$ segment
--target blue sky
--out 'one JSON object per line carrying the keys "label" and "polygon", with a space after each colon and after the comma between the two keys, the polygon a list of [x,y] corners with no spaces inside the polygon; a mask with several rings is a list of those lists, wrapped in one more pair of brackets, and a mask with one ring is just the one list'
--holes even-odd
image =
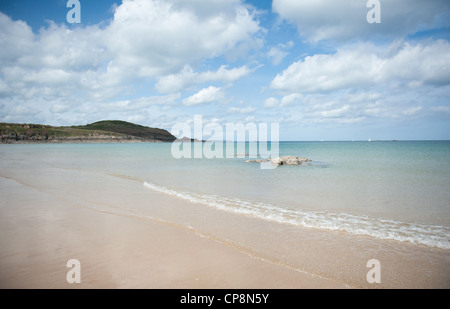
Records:
{"label": "blue sky", "polygon": [[65,0],[23,1],[0,0],[0,122],[41,123],[56,125],[78,125],[106,119],[118,119],[169,130],[176,124],[184,123],[191,124],[195,115],[202,115],[204,123],[280,123],[280,140],[450,139],[450,2],[446,0],[381,0],[381,23],[368,23],[366,17],[369,10],[366,0],[161,0],[93,1],[81,0],[81,24],[69,24],[65,18],[69,9]]}

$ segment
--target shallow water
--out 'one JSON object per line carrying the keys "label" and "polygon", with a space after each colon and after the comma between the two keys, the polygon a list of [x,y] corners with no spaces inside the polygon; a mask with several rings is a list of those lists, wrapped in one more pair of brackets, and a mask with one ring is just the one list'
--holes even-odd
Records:
{"label": "shallow water", "polygon": [[139,181],[151,190],[218,209],[284,224],[364,235],[381,239],[391,239],[450,250],[450,141],[407,141],[401,142],[280,142],[279,148],[280,154],[307,157],[313,161],[305,166],[282,166],[272,169],[261,169],[259,163],[246,163],[247,158],[176,159],[171,155],[171,143],[139,144],[62,144],[0,145],[1,162],[0,168],[10,168],[17,164],[30,167],[30,173],[34,166],[93,171],[113,175],[131,177]]}

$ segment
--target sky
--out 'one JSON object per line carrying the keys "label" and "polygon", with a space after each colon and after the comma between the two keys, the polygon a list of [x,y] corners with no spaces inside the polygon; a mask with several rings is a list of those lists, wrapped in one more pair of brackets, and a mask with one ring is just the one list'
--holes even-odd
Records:
{"label": "sky", "polygon": [[57,126],[86,124],[101,120],[122,120],[171,131],[174,126],[182,124],[192,125],[195,115],[201,115],[203,124],[254,123],[279,124],[281,140],[450,140],[450,0],[379,0],[379,13],[380,23],[368,23],[367,15],[373,16],[375,6],[363,0],[80,0],[80,23],[69,23],[67,16],[73,7],[65,0],[0,0],[0,122],[49,124]]}

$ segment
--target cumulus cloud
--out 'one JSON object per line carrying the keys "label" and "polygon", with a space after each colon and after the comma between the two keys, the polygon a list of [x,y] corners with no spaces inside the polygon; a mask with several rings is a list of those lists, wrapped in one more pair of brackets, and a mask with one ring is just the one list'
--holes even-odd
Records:
{"label": "cumulus cloud", "polygon": [[99,105],[100,109],[106,109],[112,111],[135,111],[144,110],[149,107],[155,105],[168,106],[175,105],[177,100],[182,96],[178,93],[175,94],[163,95],[142,97],[131,99],[114,101],[105,103]]}
{"label": "cumulus cloud", "polygon": [[50,110],[51,110],[52,113],[62,113],[68,111],[70,107],[70,105],[62,103],[57,103],[53,105]]}
{"label": "cumulus cloud", "polygon": [[437,87],[429,85],[418,89],[391,88],[381,87],[373,87],[366,89],[346,89],[334,91],[319,92],[304,94],[293,105],[271,111],[275,114],[279,114],[282,118],[281,122],[289,126],[315,127],[322,125],[332,128],[346,127],[351,128],[356,125],[357,128],[376,126],[408,125],[417,121],[424,121],[431,119],[448,121],[450,114],[450,108],[448,104],[448,97],[445,93],[450,92],[450,85]]}
{"label": "cumulus cloud", "polygon": [[165,93],[177,92],[182,91],[196,84],[199,84],[207,82],[220,82],[231,83],[236,81],[243,77],[247,76],[253,70],[247,67],[246,65],[236,68],[229,69],[227,65],[223,65],[216,71],[194,72],[191,66],[187,65],[178,73],[161,77],[156,84],[155,87],[158,92]]}
{"label": "cumulus cloud", "polygon": [[310,125],[325,124],[339,125],[341,126],[357,124],[372,124],[378,122],[381,118],[384,122],[403,121],[417,115],[425,109],[424,107],[405,99],[401,93],[391,94],[380,94],[369,91],[363,91],[359,92],[348,92],[309,94],[303,96],[297,105],[283,109],[284,121],[295,125],[300,124],[306,126]]}
{"label": "cumulus cloud", "polygon": [[197,105],[202,104],[209,103],[222,100],[224,97],[224,93],[222,88],[218,87],[210,86],[211,87],[201,89],[201,90],[191,96],[184,99],[183,100],[183,104],[187,106]]}
{"label": "cumulus cloud", "polygon": [[340,107],[333,109],[329,109],[321,111],[316,112],[312,115],[317,116],[320,118],[341,118],[348,113],[350,109],[350,105],[347,104]]}
{"label": "cumulus cloud", "polygon": [[281,63],[282,61],[288,54],[287,50],[291,48],[294,44],[292,41],[287,42],[289,43],[283,44],[278,44],[277,46],[273,47],[268,51],[267,55],[271,60],[273,65],[277,65]]}
{"label": "cumulus cloud", "polygon": [[233,113],[247,114],[252,113],[256,111],[256,108],[254,107],[248,106],[250,107],[232,107],[228,109],[228,112]]}
{"label": "cumulus cloud", "polygon": [[218,56],[232,51],[242,44],[251,44],[258,38],[254,37],[261,29],[251,12],[238,1],[216,1],[203,8],[197,2],[191,3],[180,1],[165,1],[155,0],[151,1],[136,0],[132,1],[124,1],[122,5],[116,8],[113,21],[106,31],[109,32],[108,39],[108,47],[116,55],[111,65],[121,71],[127,72],[131,71],[139,76],[156,76],[169,73],[178,70],[188,63]]}
{"label": "cumulus cloud", "polygon": [[271,97],[265,100],[264,107],[269,108],[283,107],[284,120],[289,123],[307,125],[328,124],[338,126],[361,124],[368,125],[378,122],[389,123],[399,122],[427,117],[438,111],[442,111],[441,117],[448,117],[447,109],[448,95],[444,94],[450,90],[450,43],[445,40],[428,40],[423,42],[413,43],[398,41],[385,45],[375,45],[362,42],[341,47],[334,53],[313,55],[293,63],[273,79],[270,85],[281,97]]}
{"label": "cumulus cloud", "polygon": [[[310,92],[331,91],[346,88],[353,88],[366,87],[379,84],[385,84],[392,85],[397,84],[413,86],[424,84],[450,84],[450,44],[446,41],[441,40],[413,45],[409,43],[402,44],[400,48],[388,48],[389,54],[369,44],[361,44],[347,48],[340,49],[334,54],[317,54],[291,64],[288,68],[274,78],[271,83],[271,88],[285,92],[306,93]],[[390,47],[398,45],[394,43]]]}
{"label": "cumulus cloud", "polygon": [[446,0],[432,0],[428,1],[414,0],[381,1],[381,24],[368,24],[366,17],[370,9],[366,7],[367,0],[335,0],[331,1],[319,0],[273,0],[272,9],[283,19],[296,26],[300,35],[310,41],[315,42],[323,40],[330,40],[339,41],[359,39],[369,39],[375,37],[386,37],[390,38],[403,37],[408,34],[414,33],[419,30],[429,29],[434,26],[449,26],[449,13],[450,3]]}
{"label": "cumulus cloud", "polygon": [[279,107],[283,107],[291,105],[298,103],[302,99],[303,95],[296,93],[291,93],[291,94],[284,96],[280,99],[279,99],[272,97],[269,98],[264,101],[264,107],[268,108]]}
{"label": "cumulus cloud", "polygon": [[267,98],[264,102],[264,107],[269,108],[275,107],[279,105],[279,100],[277,98],[271,97],[269,98]]}
{"label": "cumulus cloud", "polygon": [[277,47],[272,47],[266,55],[272,59],[272,64],[276,65],[280,64],[284,57],[288,55],[288,53],[283,50],[282,50]]}
{"label": "cumulus cloud", "polygon": [[[218,70],[195,73],[189,68],[205,60],[235,54],[236,50],[245,51],[261,44],[261,27],[251,7],[244,5],[241,0],[186,1],[176,0],[124,0],[121,4],[113,7],[114,16],[107,24],[69,28],[65,25],[50,22],[36,33],[23,21],[15,21],[0,11],[0,96],[2,100],[0,114],[7,114],[6,105],[11,104],[20,104],[30,110],[30,106],[35,106],[44,120],[51,118],[51,114],[76,109],[80,115],[90,112],[90,108],[80,109],[80,105],[86,104],[99,106],[107,102],[115,102],[120,95],[132,96],[137,90],[134,84],[151,83],[158,80],[157,90],[163,93],[177,94],[180,90],[190,86],[188,79],[196,75],[203,81],[232,82],[252,72],[247,65],[236,67],[220,66]],[[196,104],[205,93],[201,92],[197,97],[186,99],[187,104]],[[132,100],[125,106],[129,108],[139,105],[137,100]],[[115,106],[106,104],[104,113]]]}
{"label": "cumulus cloud", "polygon": [[[448,95],[450,88],[450,49],[448,40],[433,40],[434,31],[424,32],[414,38],[428,36],[423,42],[413,41],[407,35],[428,29],[438,30],[449,25],[450,2],[446,0],[409,0],[381,1],[381,24],[370,24],[366,22],[367,0],[273,0],[272,11],[279,15],[280,19],[296,26],[302,42],[297,50],[307,54],[294,54],[290,29],[271,27],[272,18],[263,18],[255,8],[241,0],[124,0],[111,8],[112,19],[97,25],[78,25],[74,27],[50,22],[35,33],[24,21],[13,20],[0,11],[0,121],[37,122],[56,124],[85,123],[103,118],[126,119],[165,127],[195,106],[218,102],[223,103],[228,95],[235,97],[231,84],[241,81],[238,90],[242,104],[224,109],[223,117],[238,118],[266,117],[309,123],[355,124],[376,119],[407,119],[427,115],[431,118],[439,114],[442,120],[449,118]],[[297,60],[278,72],[269,67],[257,77],[251,75],[264,61],[275,66],[285,64],[288,54]],[[249,100],[253,106],[258,99],[267,110],[258,110],[243,103]],[[258,49],[256,53],[247,53],[252,49]]]}
{"label": "cumulus cloud", "polygon": [[8,63],[13,63],[17,61],[22,55],[26,54],[29,50],[33,48],[33,43],[34,35],[31,29],[25,22],[21,21],[12,22],[10,18],[4,14],[0,12],[0,27],[2,35],[0,35],[0,44],[2,47],[0,50],[0,60],[2,65]]}

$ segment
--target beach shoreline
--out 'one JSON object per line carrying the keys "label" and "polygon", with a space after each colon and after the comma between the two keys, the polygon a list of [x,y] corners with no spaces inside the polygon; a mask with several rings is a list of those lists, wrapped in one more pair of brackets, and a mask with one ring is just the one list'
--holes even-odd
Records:
{"label": "beach shoreline", "polygon": [[[5,197],[0,203],[1,238],[0,277],[0,288],[264,288],[449,288],[448,272],[449,264],[448,251],[405,243],[313,229],[305,229],[235,214],[188,202],[150,190],[135,179],[119,175],[101,174],[92,171],[54,168],[32,173],[14,167],[0,172],[1,195]],[[70,284],[66,281],[67,263],[72,258],[81,262],[81,284]],[[380,284],[367,283],[366,276],[370,270],[366,264],[369,259],[378,259],[382,264]]]}
{"label": "beach shoreline", "polygon": [[[8,196],[1,204],[1,231],[0,288],[190,288],[346,288],[344,284],[309,274],[300,272],[251,257],[216,240],[200,236],[194,231],[160,220],[145,218],[110,212],[85,205],[69,202],[12,179],[0,177],[2,196]],[[78,259],[81,265],[81,284],[69,284],[65,276],[70,269],[65,266],[69,259]]]}
{"label": "beach shoreline", "polygon": [[169,143],[164,141],[152,140],[126,139],[117,139],[113,138],[109,139],[91,139],[93,140],[76,138],[72,140],[22,140],[16,141],[0,142],[0,145],[42,145],[40,144],[47,145],[55,145],[62,144],[60,145],[71,144],[130,144],[143,143],[141,144],[148,143]]}

